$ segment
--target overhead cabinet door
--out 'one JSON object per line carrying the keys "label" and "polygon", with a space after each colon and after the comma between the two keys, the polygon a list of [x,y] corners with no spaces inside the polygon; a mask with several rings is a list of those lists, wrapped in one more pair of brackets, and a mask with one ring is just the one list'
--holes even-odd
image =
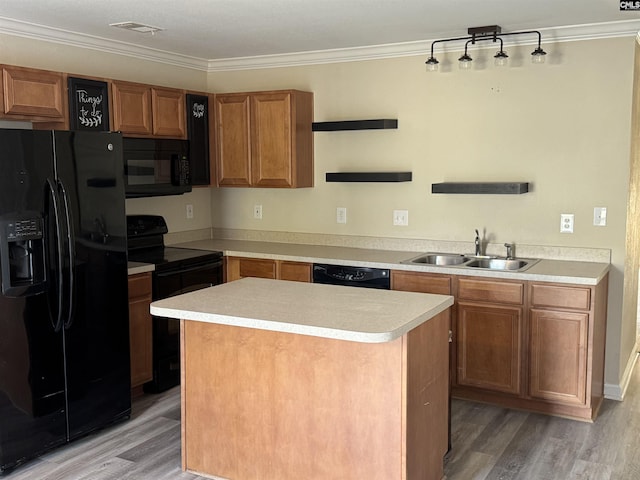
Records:
{"label": "overhead cabinet door", "polygon": [[287,93],[277,93],[275,94],[261,94],[253,96],[251,104],[252,121],[251,125],[252,169],[252,182],[254,186],[278,186],[289,187],[293,185],[292,138],[291,94]]}
{"label": "overhead cabinet door", "polygon": [[250,143],[250,100],[248,94],[232,95],[216,96],[215,100],[217,131],[217,139],[216,143],[217,153],[218,185],[223,186],[249,186],[251,182],[250,159],[251,150]]}

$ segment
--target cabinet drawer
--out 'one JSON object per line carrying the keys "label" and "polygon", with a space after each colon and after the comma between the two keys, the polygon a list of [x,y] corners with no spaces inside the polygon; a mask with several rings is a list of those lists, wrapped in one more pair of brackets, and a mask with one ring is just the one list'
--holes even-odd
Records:
{"label": "cabinet drawer", "polygon": [[132,299],[146,296],[151,297],[152,293],[152,287],[151,274],[145,273],[144,274],[134,275],[128,277],[128,293],[129,299]]}
{"label": "cabinet drawer", "polygon": [[271,260],[251,259],[241,259],[239,265],[239,271],[240,277],[254,277],[276,279],[276,266],[275,261]]}
{"label": "cabinet drawer", "polygon": [[392,289],[395,290],[436,294],[451,295],[451,278],[445,275],[432,275],[415,272],[392,271]]}
{"label": "cabinet drawer", "polygon": [[591,289],[584,287],[572,287],[552,285],[535,284],[531,284],[531,303],[533,307],[554,307],[574,309],[589,310],[591,298]]}
{"label": "cabinet drawer", "polygon": [[524,283],[511,283],[496,281],[471,279],[469,278],[463,278],[458,280],[458,299],[471,300],[486,302],[496,302],[510,304],[522,304],[524,297]]}
{"label": "cabinet drawer", "polygon": [[280,264],[280,270],[278,278],[284,280],[306,282],[311,282],[312,271],[312,265],[307,263],[282,261]]}

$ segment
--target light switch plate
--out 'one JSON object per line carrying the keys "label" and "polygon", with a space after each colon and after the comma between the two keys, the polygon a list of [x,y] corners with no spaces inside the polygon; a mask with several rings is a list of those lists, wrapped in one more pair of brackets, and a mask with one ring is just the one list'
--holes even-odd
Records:
{"label": "light switch plate", "polygon": [[605,207],[594,207],[594,216],[593,225],[596,226],[606,226],[607,214],[607,208]]}

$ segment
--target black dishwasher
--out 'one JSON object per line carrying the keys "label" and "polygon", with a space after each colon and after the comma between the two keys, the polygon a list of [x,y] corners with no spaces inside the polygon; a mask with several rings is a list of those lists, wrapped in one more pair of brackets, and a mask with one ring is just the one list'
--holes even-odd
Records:
{"label": "black dishwasher", "polygon": [[390,290],[390,270],[365,267],[324,264],[313,264],[313,283],[372,288]]}

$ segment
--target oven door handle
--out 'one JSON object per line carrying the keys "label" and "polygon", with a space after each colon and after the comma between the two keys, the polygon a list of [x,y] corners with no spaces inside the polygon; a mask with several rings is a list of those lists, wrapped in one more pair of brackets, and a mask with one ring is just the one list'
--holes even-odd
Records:
{"label": "oven door handle", "polygon": [[189,268],[173,270],[166,272],[156,272],[156,276],[160,278],[171,276],[177,274],[189,273],[200,270],[208,270],[216,268],[221,268],[223,264],[222,260],[217,262],[208,264],[203,264]]}

